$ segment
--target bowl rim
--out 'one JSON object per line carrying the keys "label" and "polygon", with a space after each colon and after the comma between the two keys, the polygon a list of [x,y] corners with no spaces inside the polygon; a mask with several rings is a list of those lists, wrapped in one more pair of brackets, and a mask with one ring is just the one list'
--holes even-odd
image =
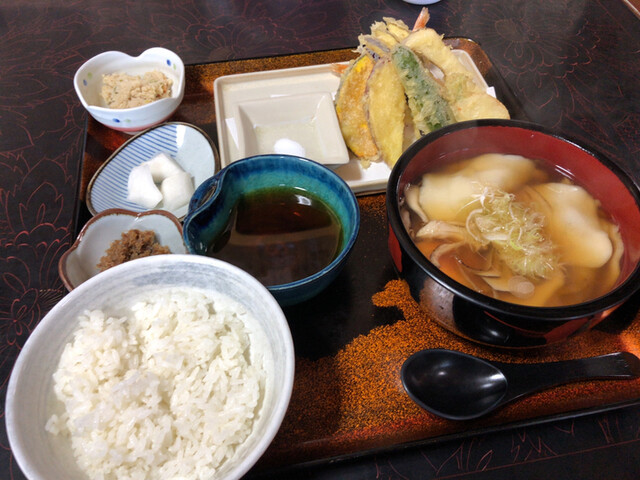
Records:
{"label": "bowl rim", "polygon": [[[260,154],[233,161],[208,180],[218,179],[214,189],[209,195],[205,196],[199,205],[193,211],[189,211],[185,217],[183,227],[183,235],[186,235],[191,219],[196,217],[210,204],[214,197],[219,183],[229,171],[253,160],[267,158],[277,158],[285,161],[305,164],[324,172],[346,193],[349,200],[349,206],[354,212],[354,226],[353,231],[336,257],[327,266],[311,275],[292,282],[266,286],[268,290],[276,294],[303,287],[314,282],[339,266],[349,254],[359,235],[360,221],[360,211],[356,195],[346,182],[330,168],[318,162],[299,156],[283,154]],[[185,237],[185,244],[189,251],[189,245]]]}
{"label": "bowl rim", "polygon": [[174,224],[184,244],[182,233],[182,225],[176,216],[170,212],[165,210],[159,210],[155,209],[142,212],[135,212],[120,208],[113,208],[104,210],[91,217],[81,229],[73,243],[63,254],[58,262],[58,273],[65,287],[69,292],[79,286],[77,285],[74,286],[68,277],[67,270],[67,262],[72,253],[77,250],[84,237],[93,224],[98,222],[103,218],[113,215],[129,216],[135,219],[148,216],[155,216],[159,215],[165,217]]}
{"label": "bowl rim", "polygon": [[[214,175],[220,172],[221,168],[219,153],[214,143],[211,138],[202,128],[190,123],[179,121],[169,121],[155,125],[137,133],[129,138],[113,152],[108,157],[98,168],[91,178],[87,185],[85,196],[85,203],[92,216],[99,214],[93,205],[91,199],[91,192],[97,179],[110,162],[111,162],[124,150],[131,144],[135,142],[143,136],[156,129],[171,125],[184,126],[200,133],[210,146],[213,156],[214,164],[213,169]],[[178,218],[181,222],[187,214]]]}
{"label": "bowl rim", "polygon": [[637,182],[619,166],[595,148],[587,147],[583,143],[560,131],[528,121],[509,119],[483,119],[455,123],[429,133],[419,139],[404,152],[392,170],[387,186],[386,199],[386,207],[390,231],[396,238],[401,247],[414,263],[431,278],[455,295],[480,307],[509,316],[527,318],[536,317],[551,321],[564,321],[570,319],[577,319],[596,314],[618,306],[640,289],[640,262],[638,262],[625,280],[604,295],[581,303],[554,307],[538,307],[522,305],[499,300],[479,293],[453,280],[425,258],[411,239],[401,220],[398,204],[395,200],[398,196],[397,184],[405,167],[411,160],[426,144],[454,132],[476,128],[493,127],[501,127],[532,130],[570,144],[590,155],[612,172],[628,190],[640,211],[640,188]]}
{"label": "bowl rim", "polygon": [[[295,355],[292,334],[283,310],[271,293],[254,277],[245,271],[227,262],[209,257],[185,254],[163,255],[140,258],[111,268],[89,279],[64,297],[44,316],[27,339],[14,365],[13,370],[8,382],[5,404],[5,410],[8,438],[18,464],[24,472],[34,474],[29,452],[15,414],[20,407],[20,403],[16,396],[17,381],[24,381],[24,367],[39,338],[45,336],[48,329],[55,328],[56,322],[55,315],[80,295],[91,295],[91,291],[97,287],[105,276],[117,276],[131,270],[139,270],[148,263],[189,263],[208,264],[216,268],[227,270],[247,284],[250,292],[259,292],[262,299],[269,303],[278,315],[270,320],[279,327],[278,331],[282,336],[284,345],[283,360],[283,384],[278,397],[274,404],[273,415],[267,426],[262,437],[257,440],[253,449],[235,466],[227,472],[229,480],[240,478],[251,469],[267,449],[275,437],[285,417],[292,394],[295,370]],[[35,478],[46,480],[38,476]]]}

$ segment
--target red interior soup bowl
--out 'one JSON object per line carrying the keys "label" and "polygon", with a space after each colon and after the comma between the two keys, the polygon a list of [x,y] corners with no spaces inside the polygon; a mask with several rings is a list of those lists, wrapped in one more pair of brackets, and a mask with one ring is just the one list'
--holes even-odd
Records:
{"label": "red interior soup bowl", "polygon": [[481,120],[451,125],[426,135],[408,149],[393,168],[387,187],[387,209],[389,224],[389,249],[399,276],[407,282],[412,296],[429,316],[454,333],[482,344],[510,348],[536,347],[561,341],[594,327],[640,289],[640,191],[636,182],[614,163],[602,155],[541,126],[514,120]]}

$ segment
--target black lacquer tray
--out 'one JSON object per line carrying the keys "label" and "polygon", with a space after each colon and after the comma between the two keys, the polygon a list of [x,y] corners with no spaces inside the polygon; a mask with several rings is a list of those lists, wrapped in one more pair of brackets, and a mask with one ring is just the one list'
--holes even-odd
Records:
{"label": "black lacquer tray", "polygon": [[[640,399],[640,381],[593,381],[555,388],[526,398],[480,420],[465,422],[446,421],[423,411],[412,402],[403,390],[399,375],[401,365],[408,356],[422,348],[449,348],[497,360],[515,362],[553,361],[625,350],[640,355],[640,320],[638,316],[640,297],[633,298],[595,329],[559,345],[520,351],[502,351],[472,344],[446,331],[420,310],[396,275],[387,248],[387,226],[384,194],[360,195],[361,224],[359,238],[344,270],[335,282],[316,298],[285,310],[292,331],[296,353],[296,375],[290,407],[278,435],[251,474],[256,475],[276,469],[349,457],[383,449],[437,441],[607,409],[624,404],[637,403]],[[186,66],[186,90],[183,103],[172,119],[195,124],[216,140],[216,125],[213,89],[214,80],[223,75],[346,61],[356,56],[350,48],[312,53]],[[84,201],[86,187],[92,175],[111,153],[129,137],[109,129],[89,118],[86,133],[76,227],[77,232],[89,217]],[[495,87],[497,96],[508,108],[513,118],[525,119],[522,108],[478,44],[465,38],[446,39],[450,45],[468,52],[489,85]]]}

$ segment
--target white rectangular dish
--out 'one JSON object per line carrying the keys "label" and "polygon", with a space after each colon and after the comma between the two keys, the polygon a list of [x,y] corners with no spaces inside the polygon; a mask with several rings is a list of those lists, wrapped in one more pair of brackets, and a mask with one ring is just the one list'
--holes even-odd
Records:
{"label": "white rectangular dish", "polygon": [[[334,101],[340,81],[340,75],[334,71],[334,63],[311,66],[236,74],[219,77],[214,81],[214,95],[220,159],[222,168],[234,161],[244,157],[246,146],[241,144],[248,134],[240,129],[246,127],[246,123],[238,121],[238,110],[248,103],[287,96],[328,93]],[[356,156],[349,150],[349,161],[345,164],[334,166],[333,170],[344,179],[356,194],[375,193],[385,191],[388,178],[391,171],[385,162],[373,163],[367,168],[363,168]],[[469,54],[465,50],[453,50],[459,59],[474,75],[477,82],[491,93],[493,89],[488,86]],[[335,140],[344,143],[340,138]]]}

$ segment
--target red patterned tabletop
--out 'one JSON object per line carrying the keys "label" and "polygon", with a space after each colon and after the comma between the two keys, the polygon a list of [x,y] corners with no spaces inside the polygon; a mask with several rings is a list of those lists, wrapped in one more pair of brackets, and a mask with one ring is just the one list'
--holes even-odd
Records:
{"label": "red patterned tabletop", "polygon": [[[7,382],[19,350],[42,317],[66,292],[58,276],[57,261],[74,239],[77,228],[87,117],[75,94],[71,80],[76,69],[89,57],[106,50],[119,50],[134,54],[156,45],[174,50],[190,65],[355,47],[357,35],[383,16],[397,17],[411,24],[420,8],[397,0],[277,0],[178,0],[90,0],[18,0],[0,3],[0,149],[0,412],[4,412]],[[523,0],[444,0],[430,7],[430,25],[445,36],[462,36],[477,40],[521,106],[527,119],[559,130],[587,144],[594,145],[638,180],[640,174],[640,20],[636,15],[638,0],[569,0],[530,2]],[[329,463],[320,461],[273,474],[254,470],[251,475],[273,478],[475,478],[535,478],[636,479],[640,474],[640,407],[635,400],[614,408],[547,421],[524,423],[512,428],[485,428],[476,434],[437,439],[399,449],[380,451]],[[3,422],[0,428],[0,479],[25,479],[12,456]],[[364,332],[340,332],[350,340]]]}

